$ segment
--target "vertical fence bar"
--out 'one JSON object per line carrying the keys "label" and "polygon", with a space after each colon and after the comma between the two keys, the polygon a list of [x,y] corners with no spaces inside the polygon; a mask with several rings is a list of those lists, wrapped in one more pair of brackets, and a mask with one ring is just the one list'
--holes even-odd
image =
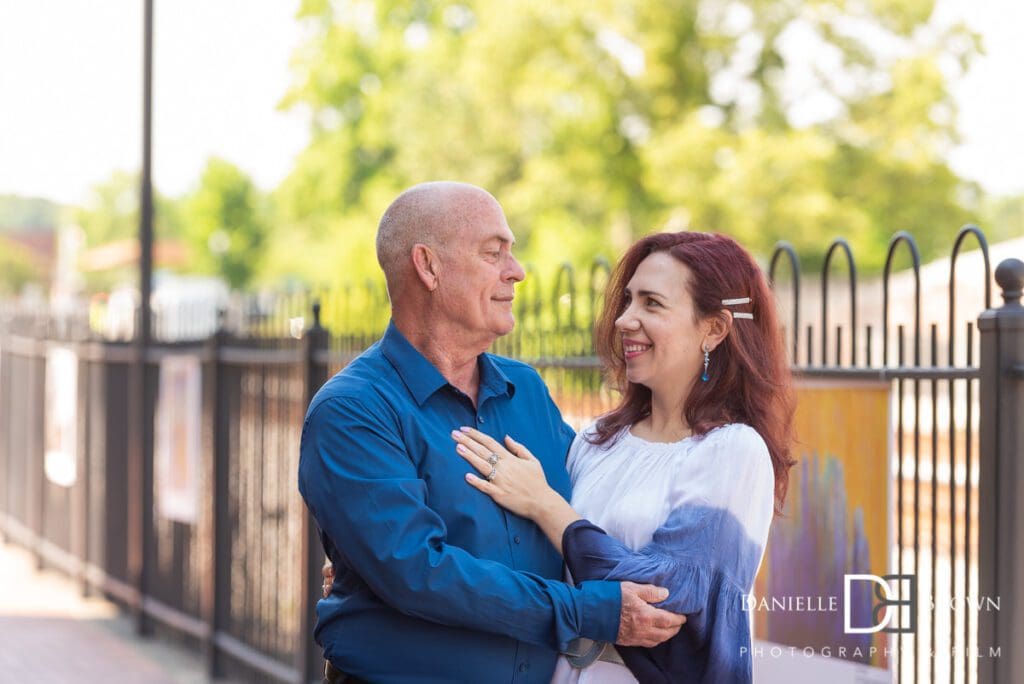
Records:
{"label": "vertical fence bar", "polygon": [[[901,376],[897,381],[897,435],[896,439],[898,464],[896,481],[897,493],[897,563],[899,575],[904,573],[904,482],[905,478],[904,467],[904,452],[905,446],[904,413],[905,391],[904,380]],[[897,643],[897,683],[902,684],[904,667],[903,654],[904,633],[900,632],[896,635]],[[898,343],[898,366],[903,368],[905,360],[905,343],[904,328],[901,324],[897,329]]]}
{"label": "vertical fence bar", "polygon": [[[938,443],[939,439],[938,420],[938,381],[933,379],[930,383],[931,417],[932,428],[931,433],[930,534],[931,549],[930,568],[930,583],[931,605],[936,606],[929,612],[930,642],[932,657],[929,669],[930,675],[930,682],[934,683],[936,679],[935,667],[937,655],[936,618],[938,593],[937,589],[938,569],[938,489],[939,485],[938,474]],[[930,327],[930,348],[931,364],[933,368],[938,367],[938,344],[937,325],[933,323]],[[952,489],[952,472],[950,485]]]}
{"label": "vertical fence bar", "polygon": [[219,356],[225,335],[223,327],[224,317],[222,313],[217,330],[206,342],[204,412],[209,422],[204,440],[210,458],[205,465],[210,495],[204,517],[206,521],[210,556],[210,567],[203,580],[200,602],[202,617],[208,629],[203,647],[207,673],[212,679],[223,675],[223,666],[216,643],[216,635],[224,627],[230,594],[222,579],[229,576],[230,548],[228,513],[228,460],[227,443],[229,428],[222,398],[222,364]]}
{"label": "vertical fence bar", "polygon": [[799,363],[798,359],[800,330],[800,275],[799,260],[794,249],[790,243],[783,241],[776,243],[769,264],[768,278],[774,290],[776,282],[775,273],[778,258],[785,252],[789,260],[791,269],[793,294],[792,299],[792,352],[791,362],[794,366]]}
{"label": "vertical fence bar", "polygon": [[[972,547],[973,501],[972,493],[973,483],[973,439],[974,435],[973,424],[973,382],[968,380],[966,384],[965,451],[965,553],[964,592],[965,602],[971,591]],[[964,683],[969,684],[972,665],[977,659],[969,656],[966,651],[970,646],[971,636],[974,632],[973,611],[966,610],[964,622],[964,646],[965,650],[964,667]],[[966,366],[971,367],[974,360],[974,341],[973,324],[968,321],[966,335]]]}
{"label": "vertical fence bar", "polygon": [[866,344],[865,355],[865,367],[870,368],[872,364],[872,327],[870,324],[866,326],[865,333]]}
{"label": "vertical fence bar", "polygon": [[[987,240],[981,230],[975,225],[969,224],[960,228],[951,252],[948,300],[948,365],[953,368],[956,364],[955,345],[956,311],[956,265],[963,245],[968,236],[973,236],[978,244],[983,260],[984,290],[984,309],[991,309],[991,270]],[[973,407],[972,380],[966,379],[965,468],[964,487],[965,491],[964,532],[965,541],[963,557],[964,569],[963,595],[965,607],[970,594],[971,564],[972,557],[971,538],[972,515],[971,510],[973,480],[971,472],[971,455],[973,435]],[[950,592],[955,601],[958,585],[957,564],[957,503],[955,474],[956,470],[956,383],[951,379],[948,385],[949,415],[949,458],[951,478],[950,501]],[[977,659],[969,656],[972,611],[964,608],[962,617],[964,626],[962,658],[964,683],[969,684],[972,663]],[[956,612],[951,604],[950,609],[950,633],[951,649],[949,662],[951,681],[955,681],[956,665]],[[973,325],[968,321],[966,332],[966,368],[973,366]]]}
{"label": "vertical fence bar", "polygon": [[[920,589],[920,568],[921,536],[920,532],[921,504],[920,488],[921,482],[921,427],[920,423],[921,411],[921,380],[916,378],[912,380],[913,392],[913,541],[913,574],[916,579],[918,593]],[[913,634],[914,652],[913,682],[920,683],[921,647],[921,636],[919,632]],[[915,334],[915,368],[920,368],[919,345],[919,335]]]}
{"label": "vertical fence bar", "polygon": [[979,600],[999,600],[999,610],[982,610],[978,612],[979,681],[988,684],[1008,684],[1024,681],[1024,651],[1019,647],[1024,641],[1024,590],[1018,580],[1024,573],[1024,545],[1020,541],[1020,530],[1024,524],[1024,504],[1018,494],[1024,471],[1020,461],[1024,446],[1024,352],[1024,308],[1020,305],[1024,284],[1024,261],[1009,259],[1000,263],[995,272],[996,283],[1002,288],[1003,307],[984,311],[978,322],[981,333],[981,423],[980,428],[981,450],[979,492]]}
{"label": "vertical fence bar", "polygon": [[[316,598],[319,594],[321,569],[325,561],[317,525],[308,509],[303,507],[300,535],[299,572],[300,583],[298,639],[298,647],[295,652],[295,668],[300,674],[301,682],[306,683],[318,680],[323,670],[323,659],[312,637],[316,616]],[[319,301],[313,303],[313,324],[303,337],[304,364],[303,383],[303,394],[306,407],[327,378],[328,370],[326,355],[329,339],[328,331],[321,326],[321,307]]]}
{"label": "vertical fence bar", "polygon": [[[956,445],[958,434],[956,422],[956,381],[952,379],[947,383],[949,417],[947,430],[948,430],[949,451],[948,455],[949,467],[949,549],[950,575],[949,579],[950,595],[950,604],[948,613],[950,650],[948,664],[951,682],[956,682],[957,634],[957,612],[954,607],[957,596],[957,565],[958,553],[957,523],[958,509],[956,455]],[[970,487],[969,474],[965,480],[965,489]],[[949,366],[954,366],[953,355],[950,354]],[[970,552],[965,546],[964,557],[966,558]],[[949,336],[952,338],[952,328]],[[967,654],[965,649],[962,653]]]}
{"label": "vertical fence bar", "polygon": [[11,514],[9,503],[10,470],[9,451],[9,442],[12,430],[10,423],[9,395],[10,375],[10,358],[6,347],[10,323],[5,311],[0,308],[0,473],[2,477],[0,481],[0,543],[5,543],[7,535],[5,525],[7,516]]}
{"label": "vertical fence bar", "polygon": [[71,538],[71,552],[80,562],[78,580],[83,595],[88,594],[88,585],[86,569],[89,555],[90,488],[91,466],[89,449],[90,437],[90,416],[89,387],[91,362],[88,358],[86,344],[79,344],[77,348],[78,360],[77,408],[76,413],[77,426],[76,461],[77,482],[72,489],[71,523],[73,532]]}
{"label": "vertical fence bar", "polygon": [[45,492],[46,488],[45,461],[46,364],[46,351],[47,327],[44,320],[40,319],[34,327],[33,349],[25,361],[29,369],[28,375],[29,405],[27,427],[28,433],[26,459],[26,473],[28,480],[26,495],[26,525],[34,536],[32,544],[36,568],[43,569],[43,558],[41,547],[44,539],[45,523]]}

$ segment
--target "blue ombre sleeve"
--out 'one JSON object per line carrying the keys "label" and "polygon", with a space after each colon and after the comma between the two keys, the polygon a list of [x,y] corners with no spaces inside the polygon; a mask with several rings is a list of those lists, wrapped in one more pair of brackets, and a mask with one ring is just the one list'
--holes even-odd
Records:
{"label": "blue ombre sleeve", "polygon": [[[671,594],[657,606],[687,616],[687,622],[677,636],[652,649],[618,647],[627,665],[640,682],[750,682],[752,678],[751,637],[747,599],[763,554],[770,519],[773,482],[770,459],[762,446],[751,458],[736,458],[734,463],[720,463],[731,476],[729,486],[673,508],[647,545],[634,551],[588,520],[578,520],[564,530],[562,544],[565,561],[574,581],[611,580],[650,584],[667,588]],[[747,435],[722,446],[746,447]]]}
{"label": "blue ombre sleeve", "polygon": [[684,507],[674,511],[665,525],[658,529],[652,542],[635,553],[588,521],[577,521],[567,528],[563,537],[563,548],[568,568],[576,581],[601,580],[629,581],[666,587],[671,595],[657,607],[688,615],[687,623],[677,636],[653,649],[619,648],[625,662],[640,681],[749,682],[753,676],[749,652],[751,640],[749,620],[744,601],[761,557],[761,548],[747,537],[737,519],[727,511],[697,507]]}

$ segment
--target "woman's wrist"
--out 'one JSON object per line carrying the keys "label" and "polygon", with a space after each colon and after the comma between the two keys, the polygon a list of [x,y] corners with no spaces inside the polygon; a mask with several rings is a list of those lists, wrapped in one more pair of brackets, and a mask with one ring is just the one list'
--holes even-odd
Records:
{"label": "woman's wrist", "polygon": [[539,525],[546,519],[557,513],[562,505],[568,505],[564,498],[549,486],[545,484],[542,490],[532,497],[533,506],[528,517]]}
{"label": "woman's wrist", "polygon": [[565,499],[552,490],[551,495],[542,497],[538,502],[537,514],[533,518],[555,548],[561,553],[562,537],[565,529],[572,523],[582,518]]}

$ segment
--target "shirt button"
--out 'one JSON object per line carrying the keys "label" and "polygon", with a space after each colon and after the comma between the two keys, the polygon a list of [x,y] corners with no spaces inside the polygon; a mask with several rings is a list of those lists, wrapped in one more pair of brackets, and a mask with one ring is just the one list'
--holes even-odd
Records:
{"label": "shirt button", "polygon": [[518,669],[520,673],[525,673],[528,668],[527,664],[525,663],[521,663]]}
{"label": "shirt button", "polygon": [[516,544],[520,544],[520,536],[516,535],[514,538],[514,543]]}
{"label": "shirt button", "polygon": [[477,419],[479,423],[484,423],[485,421],[484,417],[479,415]]}

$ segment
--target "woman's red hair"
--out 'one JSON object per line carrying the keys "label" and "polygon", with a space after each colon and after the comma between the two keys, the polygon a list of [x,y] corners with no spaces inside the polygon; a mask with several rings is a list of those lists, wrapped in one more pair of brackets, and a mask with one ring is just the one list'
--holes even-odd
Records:
{"label": "woman's red hair", "polygon": [[[625,290],[641,262],[653,252],[667,252],[691,271],[686,287],[693,299],[697,320],[724,315],[722,309],[753,313],[753,320],[735,319],[727,336],[712,353],[708,382],[693,382],[694,378],[679,378],[679,383],[693,385],[683,410],[686,423],[697,436],[728,423],[744,423],[754,428],[766,443],[771,457],[775,478],[776,510],[781,510],[787,490],[793,437],[794,392],[773,294],[760,268],[746,250],[730,237],[714,233],[682,232],[652,234],[636,242],[617,264],[608,283],[603,310],[594,328],[595,346],[613,385],[622,391],[621,404],[598,420],[592,442],[602,445],[651,413],[651,394],[649,388],[627,381],[621,335],[614,324],[625,308]],[[750,304],[723,307],[722,299],[750,297]]]}

